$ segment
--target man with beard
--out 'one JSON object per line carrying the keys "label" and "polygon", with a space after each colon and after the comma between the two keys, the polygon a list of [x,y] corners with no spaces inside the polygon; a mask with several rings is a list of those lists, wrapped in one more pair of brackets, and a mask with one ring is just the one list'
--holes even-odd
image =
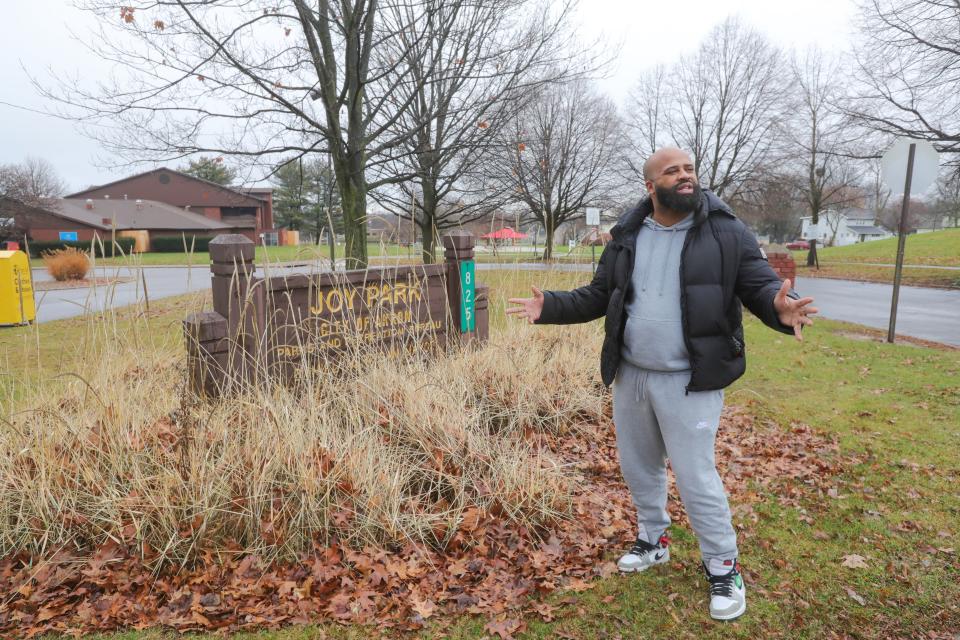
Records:
{"label": "man with beard", "polygon": [[679,492],[699,542],[704,571],[710,587],[710,615],[717,620],[731,620],[742,615],[746,608],[745,589],[739,566],[736,536],[722,482],[715,467],[714,447],[723,401],[723,390],[746,371],[741,302],[770,328],[802,338],[801,327],[812,324],[812,298],[799,299],[771,268],[752,233],[714,193],[699,188],[690,155],[676,148],[657,150],[643,165],[647,197],[624,215],[611,231],[612,239],[604,251],[591,284],[571,291],[542,291],[533,287],[534,298],[513,298],[507,312],[541,325],[585,322],[605,316],[605,338],[601,353],[601,372],[604,384],[613,384],[614,421],[621,468],[638,514],[638,534],[634,546],[618,560],[621,572],[637,572],[669,561],[666,458],[670,459]]}

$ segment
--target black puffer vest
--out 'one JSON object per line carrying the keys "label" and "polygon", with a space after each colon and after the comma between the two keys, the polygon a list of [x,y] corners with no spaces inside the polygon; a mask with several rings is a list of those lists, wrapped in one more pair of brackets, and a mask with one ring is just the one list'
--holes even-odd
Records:
{"label": "black puffer vest", "polygon": [[[746,364],[741,302],[765,324],[783,333],[792,334],[792,328],[780,324],[772,302],[782,283],[757,244],[755,236],[732,212],[726,204],[709,191],[704,190],[701,205],[695,215],[693,227],[687,233],[681,255],[681,308],[684,338],[690,358],[691,377],[686,391],[705,391],[725,388],[744,373]],[[592,283],[571,291],[546,291],[543,310],[537,324],[562,324],[584,322],[605,316],[605,337],[601,353],[601,373],[604,384],[612,384],[620,364],[626,304],[632,294],[631,279],[635,258],[636,238],[644,218],[653,212],[652,202],[647,198],[623,215],[611,232],[612,240],[604,250]]]}

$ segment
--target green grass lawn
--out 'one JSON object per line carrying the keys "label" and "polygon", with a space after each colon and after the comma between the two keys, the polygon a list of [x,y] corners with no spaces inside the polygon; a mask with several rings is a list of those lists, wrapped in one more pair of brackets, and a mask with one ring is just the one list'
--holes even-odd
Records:
{"label": "green grass lawn", "polygon": [[[96,264],[107,265],[117,265],[137,264],[146,266],[185,265],[207,265],[210,259],[207,252],[181,253],[165,253],[151,252],[131,256],[112,258],[98,258]],[[297,246],[257,246],[256,251],[256,259],[257,263],[270,262],[292,262],[328,259],[330,254],[328,245],[311,245],[305,244]],[[387,245],[376,243],[368,243],[368,254],[372,257],[403,257],[409,254],[418,257],[415,253],[411,253],[408,248],[397,245]],[[342,259],[344,247],[341,243],[337,248],[338,259]],[[38,266],[41,261],[34,258],[34,265]]]}
{"label": "green grass lawn", "polygon": [[[886,283],[892,283],[894,278],[894,267],[876,266],[876,264],[896,264],[897,237],[881,240],[840,247],[827,247],[818,249],[820,269],[806,268],[807,251],[793,251],[792,255],[798,266],[798,277],[826,277]],[[935,232],[909,235],[906,239],[904,264],[931,267],[960,267],[960,229],[948,229]],[[904,266],[902,282],[907,285],[960,288],[960,271],[953,269],[915,268]]]}
{"label": "green grass lawn", "polygon": [[[948,229],[934,232],[910,235],[906,238],[905,251],[905,264],[948,266],[960,266],[960,229]],[[840,247],[830,247],[818,248],[818,253],[821,263],[857,262],[892,264],[896,261],[897,245],[897,237]],[[807,251],[793,251],[793,255],[798,264],[806,262]]]}
{"label": "green grass lawn", "polygon": [[[98,258],[96,264],[101,265],[183,266],[209,264],[209,252],[192,252],[165,253],[152,252],[114,258]],[[329,259],[330,251],[327,245],[303,245],[295,246],[257,246],[256,251],[257,263],[272,262],[291,262],[325,260]],[[485,247],[480,247],[476,255],[479,262],[527,262],[540,260],[543,248],[541,244],[537,251],[519,251],[509,246],[500,248],[495,254]],[[368,254],[374,262],[378,259],[388,259],[420,261],[419,248],[392,244],[368,243]],[[571,251],[566,246],[554,248],[553,260],[561,261],[591,262],[591,251],[590,247],[578,247]],[[337,246],[337,258],[343,260],[344,245]],[[31,260],[34,267],[42,267],[42,260],[35,258]],[[437,251],[437,258],[443,260],[443,250],[441,246]],[[603,247],[597,247],[596,257],[598,260]]]}
{"label": "green grass lawn", "polygon": [[[804,262],[797,264],[797,278],[802,282],[803,278],[812,278],[816,277],[841,279],[892,284],[894,280],[895,268],[851,263],[830,263],[822,262],[819,269],[806,267]],[[960,271],[956,270],[909,267],[904,267],[902,273],[902,284],[911,286],[953,288],[960,288]]]}
{"label": "green grass lawn", "polygon": [[[673,562],[642,574],[604,579],[584,593],[552,595],[550,602],[563,605],[550,623],[530,617],[523,638],[821,638],[843,636],[860,638],[941,637],[960,632],[960,538],[960,457],[960,351],[879,342],[857,326],[819,319],[802,343],[767,329],[751,318],[747,320],[748,374],[727,391],[727,401],[784,430],[803,423],[838,438],[839,454],[853,460],[825,495],[799,485],[789,501],[781,495],[763,494],[750,516],[736,516],[750,605],[745,616],[735,623],[713,624],[706,613],[706,587],[699,570],[695,541],[688,530],[674,527]],[[32,350],[34,341],[42,344],[35,357],[7,360],[9,375],[47,385],[53,373],[83,369],[83,362],[57,350],[59,345],[79,344],[90,325],[78,320],[0,332],[0,347]],[[531,283],[546,288],[566,288],[585,280],[584,274],[495,272],[484,272],[480,278],[493,286],[491,317],[495,331],[509,326],[501,314],[506,297],[527,292]],[[237,637],[277,639],[392,637],[372,629],[327,624]],[[141,324],[175,340],[185,309],[197,305],[197,298],[170,299]],[[465,617],[432,623],[415,637],[482,638],[487,618]],[[111,640],[174,637],[155,630],[102,636]],[[867,568],[847,568],[841,562],[851,553],[864,557]],[[543,329],[563,336],[564,327],[547,327]],[[583,357],[598,360],[598,354],[588,350]],[[610,559],[623,550],[610,548]]]}

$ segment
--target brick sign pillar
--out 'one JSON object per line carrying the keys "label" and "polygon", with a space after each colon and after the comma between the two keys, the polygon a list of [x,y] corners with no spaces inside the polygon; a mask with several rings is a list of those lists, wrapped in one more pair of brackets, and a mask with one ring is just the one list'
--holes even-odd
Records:
{"label": "brick sign pillar", "polygon": [[[441,238],[445,251],[445,263],[447,267],[446,279],[451,320],[451,325],[448,333],[450,337],[460,334],[462,344],[466,344],[476,339],[484,339],[475,331],[461,332],[461,297],[463,293],[461,284],[461,271],[467,263],[473,263],[474,259],[475,236],[469,232],[461,230],[454,230]],[[477,329],[481,326],[477,317]],[[476,297],[474,297],[474,304],[476,309]],[[483,309],[486,313],[486,303]]]}
{"label": "brick sign pillar", "polygon": [[793,288],[797,288],[796,275],[796,265],[791,253],[781,253],[775,252],[773,253],[768,253],[767,257],[770,264],[779,276],[781,280],[790,279]]}

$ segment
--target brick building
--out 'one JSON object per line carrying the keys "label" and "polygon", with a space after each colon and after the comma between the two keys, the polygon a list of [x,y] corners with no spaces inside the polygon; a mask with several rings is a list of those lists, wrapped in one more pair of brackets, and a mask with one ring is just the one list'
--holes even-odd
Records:
{"label": "brick building", "polygon": [[247,189],[227,187],[166,168],[160,168],[68,195],[65,199],[92,199],[96,201],[109,197],[110,201],[137,200],[152,201],[180,208],[226,225],[259,244],[261,233],[274,230],[272,203],[272,189],[254,188]]}
{"label": "brick building", "polygon": [[29,241],[52,242],[67,240],[89,243],[95,236],[107,242],[115,232],[120,238],[130,233],[130,237],[140,236],[148,251],[151,238],[161,236],[211,237],[223,233],[245,233],[249,229],[233,226],[228,222],[212,219],[196,213],[163,203],[146,200],[83,199],[68,198],[49,200],[41,204],[29,205],[10,199],[0,199],[0,218],[13,219],[15,228],[26,234]]}

